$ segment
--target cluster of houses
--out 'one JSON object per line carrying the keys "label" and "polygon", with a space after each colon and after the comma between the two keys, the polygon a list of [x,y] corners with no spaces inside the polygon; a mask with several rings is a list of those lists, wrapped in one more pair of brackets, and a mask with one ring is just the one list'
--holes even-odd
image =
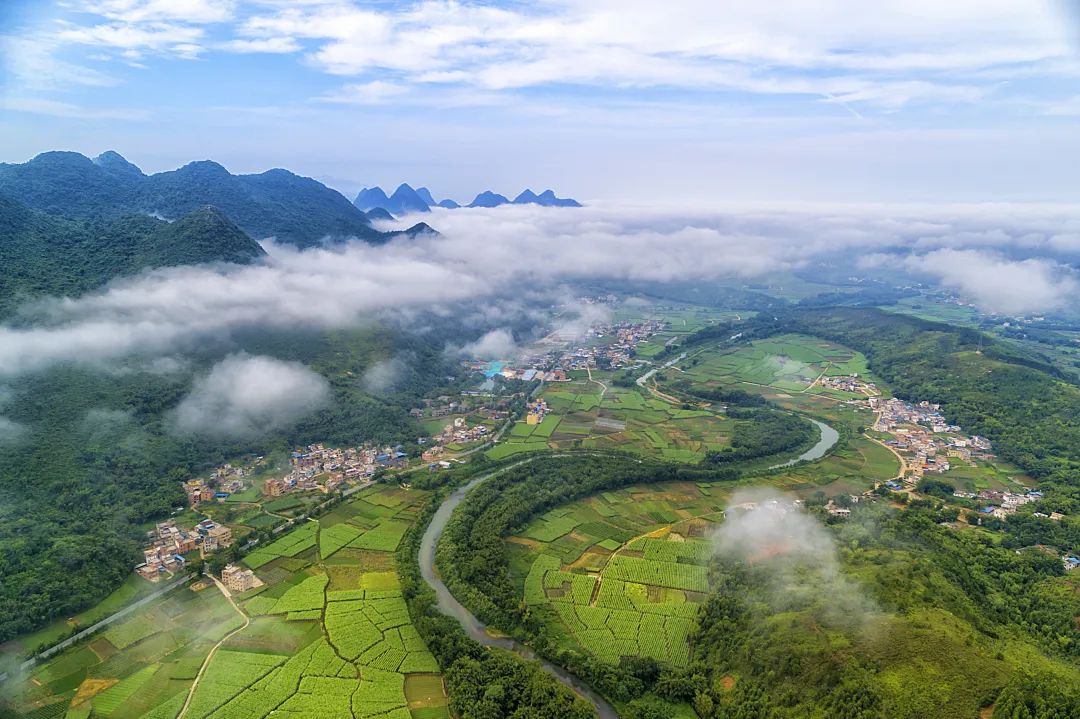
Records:
{"label": "cluster of houses", "polygon": [[545,399],[541,398],[529,404],[526,416],[526,423],[529,425],[538,425],[543,421],[549,411],[549,408]]}
{"label": "cluster of houses", "polygon": [[204,503],[211,502],[222,502],[233,494],[243,491],[247,487],[246,481],[238,477],[234,477],[217,484],[212,484],[215,480],[209,480],[198,478],[184,482],[184,487],[190,507],[195,508]]}
{"label": "cluster of houses", "polygon": [[819,384],[824,387],[847,392],[872,396],[878,395],[879,391],[875,383],[861,379],[857,373],[850,375],[826,376],[820,378]]}
{"label": "cluster of houses", "polygon": [[[667,322],[662,320],[649,320],[642,322],[622,322],[591,325],[582,334],[578,329],[573,333],[580,336],[559,335],[554,339],[566,345],[559,349],[550,350],[544,349],[525,355],[514,366],[507,362],[465,361],[466,369],[484,374],[486,381],[480,389],[490,391],[494,388],[493,378],[497,376],[525,381],[562,382],[571,381],[567,371],[593,368],[618,369],[633,363],[637,345],[667,328]],[[538,344],[551,344],[550,336],[547,341]]]}
{"label": "cluster of houses", "polygon": [[176,520],[170,520],[157,524],[155,529],[147,533],[147,545],[143,550],[143,561],[135,567],[135,571],[139,576],[152,582],[156,582],[164,576],[171,576],[183,569],[186,563],[185,555],[199,550],[201,557],[232,545],[233,541],[232,529],[208,519],[201,522],[189,531],[176,525]]}
{"label": "cluster of houses", "polygon": [[667,329],[667,322],[662,320],[648,320],[643,322],[623,322],[595,325],[588,329],[583,342],[572,346],[564,351],[557,359],[558,364],[569,369],[605,368],[618,369],[633,363],[638,344]]}
{"label": "cluster of houses", "polygon": [[360,482],[369,481],[379,467],[397,466],[408,457],[400,446],[380,448],[368,446],[344,448],[328,448],[321,444],[315,444],[292,452],[290,456],[290,473],[284,477],[267,479],[263,486],[263,494],[275,497],[295,491],[320,491],[328,494],[347,482]]}
{"label": "cluster of houses", "polygon": [[958,460],[970,463],[975,460],[994,460],[990,441],[978,436],[965,436],[959,426],[947,423],[940,411],[940,405],[924,402],[912,403],[893,398],[885,400],[871,396],[866,402],[879,414],[872,429],[893,435],[886,443],[904,456],[910,470],[904,481],[913,484],[926,474],[947,472],[952,467],[950,460]]}
{"label": "cluster of houses", "polygon": [[464,417],[457,417],[446,426],[443,431],[431,438],[431,446],[422,453],[422,460],[429,463],[436,462],[449,466],[449,462],[439,461],[446,450],[447,445],[456,444],[466,444],[486,439],[490,433],[488,426],[481,424],[469,426]]}
{"label": "cluster of houses", "polygon": [[184,489],[188,499],[189,506],[194,508],[203,503],[215,501],[222,502],[231,495],[242,491],[248,487],[248,478],[265,461],[264,457],[258,456],[245,466],[234,466],[229,462],[215,469],[208,478],[196,478],[184,482]]}
{"label": "cluster of houses", "polygon": [[[1009,515],[1015,513],[1019,507],[1043,498],[1043,492],[1036,490],[1031,490],[1023,494],[990,490],[985,490],[975,493],[956,491],[953,495],[960,498],[979,500],[986,503],[977,511],[981,514],[992,516],[999,519],[1004,519]],[[1060,520],[1063,515],[1056,512],[1049,519]],[[1048,516],[1041,513],[1034,513],[1038,516]]]}
{"label": "cluster of houses", "polygon": [[512,380],[554,382],[566,382],[571,380],[563,367],[545,368],[545,364],[550,367],[549,360],[545,359],[535,359],[520,366],[513,366],[503,362],[465,361],[465,365],[468,370],[482,373],[489,380],[497,376]]}

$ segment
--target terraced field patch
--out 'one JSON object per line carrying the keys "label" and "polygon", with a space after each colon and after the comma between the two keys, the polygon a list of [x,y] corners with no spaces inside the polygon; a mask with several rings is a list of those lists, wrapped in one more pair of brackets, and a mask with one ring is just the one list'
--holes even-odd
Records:
{"label": "terraced field patch", "polygon": [[726,488],[712,484],[672,483],[662,485],[640,486],[607,492],[556,508],[532,522],[520,534],[508,538],[512,572],[521,585],[523,601],[569,642],[605,661],[617,663],[622,656],[650,657],[675,666],[685,666],[691,657],[688,636],[700,604],[709,589],[705,566],[712,553],[710,534],[723,509]]}

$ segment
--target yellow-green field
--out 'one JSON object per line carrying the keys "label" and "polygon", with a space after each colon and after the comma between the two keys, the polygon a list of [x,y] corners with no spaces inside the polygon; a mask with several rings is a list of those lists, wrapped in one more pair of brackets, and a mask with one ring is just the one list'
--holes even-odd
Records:
{"label": "yellow-green field", "polygon": [[613,664],[622,656],[644,656],[682,667],[689,661],[690,649],[687,638],[699,605],[709,589],[704,565],[711,554],[710,534],[722,515],[726,492],[717,485],[680,482],[629,488],[607,492],[557,508],[531,522],[520,535],[508,537],[512,570],[526,604],[556,630],[567,646],[575,646]]}

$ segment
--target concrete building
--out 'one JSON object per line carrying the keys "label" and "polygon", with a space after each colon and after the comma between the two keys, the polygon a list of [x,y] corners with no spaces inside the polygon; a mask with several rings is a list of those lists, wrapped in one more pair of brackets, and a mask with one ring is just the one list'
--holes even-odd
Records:
{"label": "concrete building", "polygon": [[230,591],[240,593],[248,591],[256,586],[257,579],[253,571],[233,564],[228,564],[222,569],[221,578],[223,582]]}

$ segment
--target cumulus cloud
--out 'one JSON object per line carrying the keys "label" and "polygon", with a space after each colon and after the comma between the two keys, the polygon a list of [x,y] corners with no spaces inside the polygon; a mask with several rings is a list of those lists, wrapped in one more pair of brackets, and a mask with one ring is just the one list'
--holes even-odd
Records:
{"label": "cumulus cloud", "polygon": [[506,359],[514,356],[518,353],[518,348],[512,333],[508,329],[500,328],[489,331],[475,341],[467,344],[460,349],[461,354],[482,359]]}
{"label": "cumulus cloud", "polygon": [[770,490],[748,489],[733,494],[724,522],[714,536],[715,550],[723,556],[746,563],[766,577],[770,586],[768,601],[774,611],[814,604],[822,597],[828,597],[824,618],[834,623],[864,628],[879,617],[879,608],[860,588],[841,574],[837,548],[831,534],[818,520],[793,508],[790,498]]}
{"label": "cumulus cloud", "polygon": [[[402,318],[419,311],[447,311],[456,303],[471,302],[497,327],[508,326],[497,318],[503,306],[515,306],[522,297],[542,298],[564,283],[597,279],[665,281],[751,278],[821,262],[852,263],[860,256],[896,257],[898,270],[917,271],[971,293],[991,283],[962,282],[940,251],[992,250],[1001,254],[997,261],[976,266],[1007,275],[1012,265],[1039,281],[1014,283],[1006,303],[981,290],[976,298],[997,309],[1050,309],[1061,305],[1056,291],[1071,292],[1073,281],[1045,263],[1080,260],[1080,219],[1073,208],[1038,206],[854,206],[807,208],[775,207],[709,210],[598,204],[578,210],[522,206],[434,212],[430,222],[443,234],[373,246],[360,242],[303,251],[268,243],[269,258],[254,266],[206,266],[163,269],[115,282],[107,290],[78,299],[48,299],[23,308],[16,324],[0,325],[0,377],[32,371],[60,362],[105,363],[124,357],[151,358],[180,354],[206,340],[249,328],[338,328],[358,325],[386,312]],[[508,349],[505,334],[488,337],[494,354]]]}
{"label": "cumulus cloud", "polygon": [[329,385],[323,377],[298,363],[280,361],[269,357],[237,354],[228,357],[218,363],[205,375],[196,379],[191,390],[173,412],[173,426],[178,433],[243,438],[286,427],[327,404],[330,398]]}
{"label": "cumulus cloud", "polygon": [[1052,260],[1032,258],[1021,260],[1010,260],[996,253],[976,250],[942,249],[922,255],[910,257],[907,261],[908,267],[937,278],[945,285],[956,289],[971,297],[982,307],[991,311],[1014,315],[1058,309],[1077,300],[1080,285],[1072,269]]}

